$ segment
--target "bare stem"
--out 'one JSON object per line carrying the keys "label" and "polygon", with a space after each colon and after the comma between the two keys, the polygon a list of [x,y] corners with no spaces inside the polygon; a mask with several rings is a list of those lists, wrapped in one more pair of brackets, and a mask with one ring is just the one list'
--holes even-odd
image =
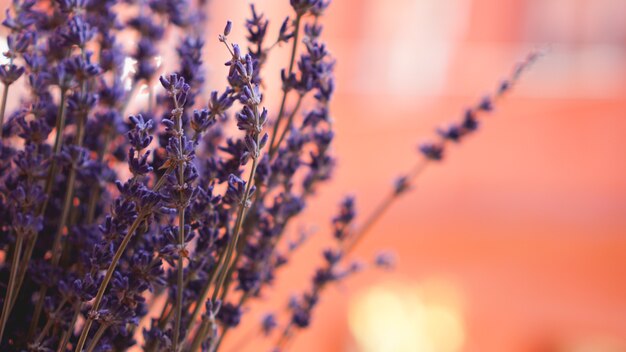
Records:
{"label": "bare stem", "polygon": [[99,341],[108,328],[110,326],[107,324],[102,324],[96,332],[93,337],[87,349],[87,352],[92,352],[96,348]]}
{"label": "bare stem", "polygon": [[0,143],[2,140],[2,130],[3,124],[6,108],[7,99],[8,97],[9,85],[5,84],[4,85],[2,96],[2,102],[0,106]]}
{"label": "bare stem", "polygon": [[[366,219],[361,227],[354,231],[342,247],[342,252],[344,257],[348,255],[362,240],[372,227],[387,211],[390,207],[399,197],[403,192],[394,191],[384,198],[370,215]],[[412,182],[423,172],[429,163],[429,159],[424,158],[419,160],[407,176],[407,182]],[[291,320],[285,327],[277,343],[277,347],[282,348],[288,343],[292,335],[293,322]],[[321,285],[315,285],[313,295],[314,297],[327,286],[323,284]],[[329,265],[328,270],[332,270],[333,265]]]}
{"label": "bare stem", "polygon": [[[173,350],[178,352],[179,339],[183,305],[184,277],[184,247],[185,236],[184,232],[185,220],[185,208],[181,205],[178,209],[179,225],[178,238],[179,252],[177,264],[177,291],[175,313],[175,322],[173,336]],[[178,157],[181,161],[178,165],[178,181],[180,189],[181,203],[183,195],[185,182],[184,177],[185,164],[183,161],[183,142],[182,109],[176,96],[174,96],[175,114],[179,149]]]}
{"label": "bare stem", "polygon": [[43,339],[47,334],[49,330],[52,326],[54,322],[54,319],[58,314],[64,306],[67,301],[67,298],[64,298],[58,306],[55,311],[51,313],[49,318],[44,327],[35,340],[35,344],[38,345]]}
{"label": "bare stem", "polygon": [[24,238],[23,234],[17,234],[16,244],[15,247],[11,264],[10,276],[2,311],[2,316],[0,319],[0,342],[1,342],[8,318],[10,311],[12,296],[17,294],[14,289],[15,285],[19,260],[21,255]]}
{"label": "bare stem", "polygon": [[[98,200],[100,196],[100,188],[98,183],[94,183],[91,187],[89,200],[88,205],[87,219],[86,224],[92,224],[95,217],[95,213]],[[98,152],[98,160],[100,163],[104,160],[104,156],[106,152],[111,141],[113,132],[111,131],[106,131],[104,138],[104,142],[101,148]]]}
{"label": "bare stem", "polygon": [[[212,299],[214,302],[217,298],[220,290],[224,283],[227,274],[230,269],[232,256],[238,242],[239,237],[242,224],[245,217],[246,204],[248,200],[252,184],[254,181],[257,165],[257,158],[254,157],[248,180],[242,201],[242,204],[240,204],[235,227],[233,237],[229,243],[227,249],[223,263],[223,267],[219,276],[213,295]],[[258,135],[257,137],[257,145],[258,143]]]}
{"label": "bare stem", "polygon": [[[11,302],[10,301],[11,306],[9,309],[10,312],[15,302],[15,300],[25,277],[28,266],[30,260],[38,237],[38,233],[35,233],[27,243],[25,252],[19,266],[19,270],[15,293]],[[57,131],[53,151],[53,155],[57,155],[61,149],[63,136],[63,130],[65,125],[66,109],[65,103],[66,97],[65,91],[62,88],[61,93],[61,98],[58,113],[56,129]],[[46,196],[40,209],[37,215],[41,215],[45,213],[52,189],[57,170],[56,158],[52,158],[46,181],[45,190]]]}
{"label": "bare stem", "polygon": [[[190,332],[197,318],[201,311],[208,296],[211,287],[217,277],[218,272],[220,263],[217,263],[212,270],[209,279],[206,283],[197,301],[196,300],[196,305],[189,320],[189,324],[187,328],[187,332]],[[219,258],[222,258],[224,253],[219,253]]]}
{"label": "bare stem", "polygon": [[80,313],[80,306],[81,306],[80,302],[75,302],[73,307],[74,311],[73,315],[68,328],[67,329],[64,333],[62,339],[61,337],[60,343],[58,347],[57,352],[64,352],[66,351],[66,347],[72,334],[75,323]]}
{"label": "bare stem", "polygon": [[[108,268],[104,278],[100,286],[91,309],[92,312],[97,312],[98,308],[102,301],[105,292],[112,277],[116,267],[127,246],[139,225],[144,219],[144,215],[140,214],[134,221],[117,250]],[[75,349],[76,352],[82,351],[94,318],[91,314],[90,316],[88,316]]]}
{"label": "bare stem", "polygon": [[[91,311],[94,312],[98,310],[108,285],[113,275],[115,269],[119,261],[137,228],[145,218],[146,214],[140,213],[132,224],[117,250],[108,268],[104,278],[99,288],[92,306]],[[93,317],[88,317],[83,328],[76,347],[75,351],[80,352],[84,346],[90,329],[93,322]],[[157,182],[153,189],[156,193],[164,183],[168,175],[173,170],[170,166]]]}
{"label": "bare stem", "polygon": [[[183,302],[184,270],[184,258],[181,252],[178,259],[177,268],[177,292],[175,314],[174,339],[174,351],[177,351],[178,346],[181,322],[183,306]],[[182,246],[184,246],[184,222],[185,220],[184,209],[179,209],[179,245],[181,246],[180,250],[182,251]]]}
{"label": "bare stem", "polygon": [[[72,204],[72,199],[74,192],[77,172],[76,167],[71,167],[70,173],[67,180],[67,186],[64,198],[61,216],[59,222],[52,246],[52,256],[51,263],[53,267],[57,266],[63,252],[63,245],[61,241],[63,236],[63,230],[65,229]],[[30,337],[34,333],[39,321],[45,300],[47,289],[48,288],[43,284],[40,290],[38,301],[35,308],[27,336]],[[75,138],[75,142],[78,147],[82,147],[83,143],[86,122],[87,116],[79,116],[77,124],[77,133]],[[84,87],[82,91],[86,91]]]}
{"label": "bare stem", "polygon": [[[65,126],[66,114],[66,93],[62,88],[56,128],[57,132],[53,149],[53,155],[56,155],[60,152],[63,140],[63,131]],[[49,172],[47,176],[45,188],[45,192],[47,196],[43,203],[40,211],[39,212],[40,214],[44,214],[46,209],[54,181],[57,171],[57,167],[56,158],[52,158],[50,167]]]}
{"label": "bare stem", "polygon": [[[230,328],[229,326],[224,326],[222,332],[219,337],[215,345],[215,350],[218,350],[226,335]],[[250,296],[250,291],[248,291],[243,294],[240,298],[238,305],[240,308],[245,303]]]}
{"label": "bare stem", "polygon": [[[401,194],[394,191],[385,197],[382,201],[375,209],[373,213],[368,216],[363,224],[355,231],[350,236],[351,240],[344,246],[343,253],[345,256],[356,247],[369,231],[375,223],[377,223],[388,210],[393,203],[398,199]],[[411,182],[420,175],[429,163],[428,159],[420,159],[420,160],[411,171],[406,179]]]}
{"label": "bare stem", "polygon": [[[108,285],[113,275],[115,269],[119,261],[130,241],[134,233],[145,218],[146,214],[140,213],[132,224],[113,257],[112,261],[108,268],[104,278],[99,288],[92,306],[91,311],[95,313],[98,309]],[[90,329],[93,322],[93,317],[89,316],[85,322],[75,350],[76,352],[80,352],[84,346]],[[153,192],[157,192],[163,185],[166,179],[173,168],[169,167],[159,179],[153,188]]]}
{"label": "bare stem", "polygon": [[[275,145],[271,145],[270,152],[271,153],[277,151],[281,143],[284,139],[289,130],[290,130],[293,123],[294,118],[298,111],[300,107],[303,100],[304,96],[303,94],[299,94],[297,102],[296,105],[293,110],[289,115],[287,123]],[[274,154],[269,154],[272,155]]]}
{"label": "bare stem", "polygon": [[[195,337],[194,338],[190,347],[189,351],[193,352],[199,350],[203,341],[211,326],[209,325],[211,324],[208,318],[201,322],[200,327],[199,327]],[[213,352],[210,349],[209,352]]]}
{"label": "bare stem", "polygon": [[[271,160],[275,152],[274,145],[275,140],[278,133],[279,126],[285,109],[288,92],[286,89],[284,89],[281,103],[277,117],[275,123],[272,134],[270,143],[269,156]],[[301,14],[297,14],[295,21],[295,32],[293,40],[292,49],[290,59],[288,75],[289,77],[293,72],[299,39],[300,29],[300,24],[302,16]]]}

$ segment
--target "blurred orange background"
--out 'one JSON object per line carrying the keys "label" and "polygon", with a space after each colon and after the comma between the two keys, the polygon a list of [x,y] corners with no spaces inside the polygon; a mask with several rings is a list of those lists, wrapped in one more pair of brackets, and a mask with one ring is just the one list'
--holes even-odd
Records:
{"label": "blurred orange background", "polygon": [[[337,61],[337,93],[332,107],[337,131],[335,150],[340,162],[334,179],[309,206],[305,217],[292,227],[293,237],[299,226],[316,225],[320,231],[287,271],[279,273],[278,286],[247,313],[250,321],[307,287],[315,266],[320,264],[320,251],[329,239],[329,220],[343,195],[355,193],[360,215],[367,216],[386,193],[393,179],[413,166],[418,141],[431,137],[434,128],[459,117],[462,109],[493,88],[527,52],[538,45],[551,44],[551,52],[536,65],[484,123],[479,134],[450,149],[446,161],[427,170],[413,191],[396,203],[354,255],[368,262],[381,248],[397,252],[398,266],[391,274],[370,270],[326,291],[309,330],[302,333],[291,348],[295,351],[474,351],[487,352],[626,351],[626,115],[626,0],[345,0],[333,2],[325,18],[324,37]],[[242,24],[246,1],[215,1],[210,5],[212,34],[218,34],[227,18]],[[286,1],[256,1],[257,7],[274,20],[273,31],[289,12]],[[244,326],[228,338],[231,351],[240,349],[239,341],[250,337],[252,327]],[[277,70],[287,62],[288,47],[273,53],[269,66]],[[221,62],[210,57],[211,76],[218,86],[223,85]],[[275,109],[280,99],[268,90],[266,103]],[[264,74],[275,89],[277,73]],[[264,350],[265,346],[248,344],[248,351]],[[232,34],[241,38],[245,31],[240,25]],[[223,55],[215,42],[211,54]]]}
{"label": "blurred orange background", "polygon": [[[311,328],[301,333],[292,346],[292,351],[318,351],[531,352],[626,351],[626,0],[334,0],[324,20],[324,38],[337,62],[337,91],[332,108],[336,131],[335,153],[339,160],[335,177],[309,205],[305,215],[291,225],[292,239],[301,227],[317,226],[318,232],[286,270],[279,273],[277,284],[246,312],[246,323],[228,336],[224,350],[264,351],[269,345],[240,344],[256,333],[262,313],[283,310],[290,295],[307,289],[315,267],[321,264],[321,251],[330,240],[330,220],[344,194],[355,194],[361,220],[387,193],[394,178],[409,170],[417,157],[416,143],[433,135],[433,129],[459,117],[463,109],[491,90],[531,48],[548,43],[552,46],[550,54],[539,61],[484,122],[479,133],[462,144],[449,149],[445,162],[428,168],[414,190],[398,201],[353,255],[369,262],[380,249],[394,249],[399,262],[392,272],[368,270],[326,291],[316,311]],[[210,89],[224,89],[226,53],[216,39],[228,18],[234,22],[233,39],[244,43],[243,21],[248,15],[247,0],[214,1],[210,2],[206,60]],[[279,107],[279,68],[287,64],[289,47],[284,46],[273,52],[264,75],[268,82],[264,100],[271,112]],[[257,9],[271,18],[270,33],[275,33],[284,17],[291,14],[287,0],[258,0]]]}

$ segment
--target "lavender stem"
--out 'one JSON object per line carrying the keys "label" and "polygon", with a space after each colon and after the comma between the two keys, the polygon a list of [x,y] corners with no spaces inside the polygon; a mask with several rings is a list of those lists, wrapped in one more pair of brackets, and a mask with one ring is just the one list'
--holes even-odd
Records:
{"label": "lavender stem", "polygon": [[6,108],[7,100],[8,96],[9,86],[8,84],[4,84],[2,96],[2,102],[0,106],[0,144],[2,141],[2,131],[4,119]]}
{"label": "lavender stem", "polygon": [[[115,253],[102,282],[100,285],[93,304],[91,308],[91,312],[97,312],[98,308],[102,301],[105,292],[116,268],[119,261],[135,232],[139,226],[144,220],[146,214],[140,213],[130,227],[127,233]],[[90,329],[94,319],[94,316],[88,316],[82,329],[82,331],[75,349],[76,352],[80,352],[84,346]],[[172,170],[171,166],[161,177],[153,189],[155,193],[164,183],[166,178]]]}
{"label": "lavender stem", "polygon": [[[269,153],[270,158],[274,156],[275,151],[273,147],[274,145],[275,139],[278,133],[279,126],[285,109],[288,92],[287,90],[283,90],[283,94],[281,103],[277,117],[274,126],[272,134],[269,145],[270,146]],[[289,66],[288,75],[289,77],[293,72],[299,39],[300,29],[300,22],[303,14],[298,13],[295,20],[295,32],[293,40],[292,48]]]}
{"label": "lavender stem", "polygon": [[96,332],[93,337],[88,347],[86,352],[93,352],[93,351],[97,346],[99,341],[110,325],[106,324],[102,324]]}
{"label": "lavender stem", "polygon": [[[185,220],[185,210],[182,206],[178,208],[179,222],[178,240],[179,250],[177,268],[177,289],[175,319],[173,338],[173,350],[178,352],[178,348],[183,301],[184,261],[184,246],[185,236],[184,232]],[[179,147],[179,160],[183,160],[183,142],[182,138],[183,134],[182,123],[182,109],[179,105],[177,98],[174,96],[176,122]],[[181,193],[184,191],[184,162],[181,161],[178,166],[178,179]]]}
{"label": "lavender stem", "polygon": [[[251,186],[254,181],[258,159],[259,158],[253,158],[252,166],[244,194],[244,197],[240,206],[239,209],[233,237],[229,243],[226,252],[225,259],[222,263],[223,267],[218,278],[218,280],[214,290],[212,300],[215,301],[221,288],[224,283],[227,272],[230,270],[230,262],[238,241],[242,224],[245,217],[246,203],[249,197]],[[258,143],[258,135],[257,137],[257,145]]]}
{"label": "lavender stem", "polygon": [[73,328],[78,317],[80,313],[80,306],[81,306],[80,302],[76,302],[74,305],[74,312],[68,328],[67,329],[64,333],[59,345],[57,352],[64,352],[66,351],[66,347],[73,332]]}
{"label": "lavender stem", "polygon": [[[140,214],[134,221],[131,226],[114,255],[114,256],[108,268],[104,278],[99,288],[93,304],[91,308],[91,312],[97,312],[97,311],[102,300],[105,292],[112,277],[115,269],[120,259],[136,230],[144,219],[144,215]],[[94,316],[89,315],[86,320],[77,344],[75,350],[77,352],[82,351],[92,324],[93,324]]]}
{"label": "lavender stem", "polygon": [[10,276],[2,311],[2,316],[0,319],[0,342],[1,342],[8,317],[10,313],[11,309],[11,303],[13,295],[17,295],[17,292],[14,292],[15,284],[17,273],[17,269],[22,250],[24,238],[23,234],[18,234],[15,247],[11,265],[11,269]]}
{"label": "lavender stem", "polygon": [[297,102],[293,110],[290,114],[288,118],[287,123],[275,145],[272,145],[270,153],[270,159],[273,155],[272,152],[274,152],[275,153],[278,149],[281,143],[284,139],[289,130],[290,130],[293,123],[294,118],[298,111],[300,107],[303,100],[304,96],[303,94],[299,94]]}

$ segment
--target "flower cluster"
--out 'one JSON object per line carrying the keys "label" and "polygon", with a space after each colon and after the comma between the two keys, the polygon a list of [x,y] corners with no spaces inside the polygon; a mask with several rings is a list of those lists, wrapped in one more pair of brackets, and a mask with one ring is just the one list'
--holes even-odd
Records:
{"label": "flower cluster", "polygon": [[[171,0],[55,0],[14,0],[2,24],[8,30],[7,64],[0,66],[3,97],[0,108],[0,219],[1,282],[0,351],[124,351],[140,343],[145,351],[217,351],[228,332],[246,320],[246,305],[262,294],[309,236],[305,230],[296,241],[287,242],[292,221],[300,215],[322,184],[331,178],[336,162],[332,153],[334,136],[330,103],[333,97],[335,62],[323,40],[323,16],[331,0],[290,0],[290,14],[276,27],[253,5],[243,28],[247,34],[247,46],[230,43],[229,34],[237,28],[229,21],[218,39],[224,46],[225,70],[228,87],[208,93],[204,92],[203,32],[205,1]],[[268,314],[261,320],[260,331],[265,337],[282,330],[277,347],[283,347],[298,329],[307,327],[324,288],[362,270],[365,264],[348,258],[353,248],[394,199],[407,192],[423,164],[398,180],[390,196],[361,227],[356,227],[355,198],[347,197],[332,221],[333,244],[323,252],[323,266],[315,272],[310,289],[290,302],[289,318],[283,322],[278,314]],[[495,101],[508,91],[537,55],[532,55],[492,94],[464,113],[461,121],[437,130],[439,141],[419,146],[424,162],[442,160],[448,142],[458,142],[479,128],[479,115],[493,110]],[[272,74],[283,81],[276,110],[266,110],[263,80],[266,59],[282,45],[290,47],[286,68]],[[7,95],[17,94],[15,82],[24,83],[16,110],[6,113]],[[385,252],[373,259],[373,267],[392,268],[393,257]],[[137,41],[128,51],[117,39],[129,36]],[[175,66],[160,62],[163,57],[177,57]],[[160,45],[174,39],[178,45]]]}

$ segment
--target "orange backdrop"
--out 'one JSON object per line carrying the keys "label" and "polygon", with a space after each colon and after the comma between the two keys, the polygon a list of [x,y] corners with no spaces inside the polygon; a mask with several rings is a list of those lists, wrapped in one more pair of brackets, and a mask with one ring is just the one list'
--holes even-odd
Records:
{"label": "orange backdrop", "polygon": [[[337,133],[336,152],[340,161],[334,181],[318,195],[299,225],[318,224],[319,234],[288,271],[280,273],[278,287],[247,314],[253,319],[307,285],[329,233],[328,221],[344,193],[357,194],[360,214],[368,214],[387,191],[393,178],[413,165],[417,141],[431,136],[433,128],[459,116],[461,109],[491,89],[528,50],[539,44],[552,44],[551,53],[536,66],[484,124],[479,134],[450,150],[445,163],[428,169],[414,191],[398,202],[357,251],[356,256],[368,261],[380,248],[395,248],[399,262],[393,274],[368,271],[327,292],[315,315],[312,328],[301,335],[292,347],[297,351],[582,351],[626,351],[626,157],[626,3],[618,1],[522,0],[345,0],[332,3],[326,21],[325,37],[337,61],[338,91],[333,107]],[[227,17],[237,21],[247,14],[239,10],[245,1],[213,3],[213,33],[218,33]],[[395,303],[409,311],[412,305],[444,307],[453,317],[429,318],[428,309],[415,310],[426,316],[418,323],[410,316],[394,315]],[[256,2],[271,18],[280,18],[289,12],[276,1]],[[403,333],[414,336],[404,345],[376,345],[376,334],[401,339]],[[240,348],[239,341],[250,336],[252,328],[244,327],[228,338],[233,351]],[[281,48],[269,65],[284,66],[288,49]],[[269,106],[276,105],[278,97],[269,96]],[[354,319],[374,321],[365,327]],[[248,344],[250,352],[262,349]],[[217,77],[222,67],[214,66]]]}

